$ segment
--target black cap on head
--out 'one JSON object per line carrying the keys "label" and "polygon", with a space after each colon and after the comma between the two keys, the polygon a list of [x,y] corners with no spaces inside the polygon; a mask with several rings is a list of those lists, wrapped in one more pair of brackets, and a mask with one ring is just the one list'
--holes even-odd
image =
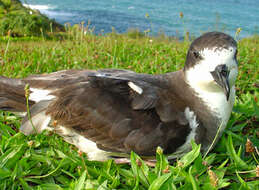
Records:
{"label": "black cap on head", "polygon": [[194,66],[195,64],[199,62],[200,58],[201,60],[202,58],[199,53],[201,51],[206,48],[209,49],[215,48],[218,49],[227,49],[230,47],[237,47],[237,44],[235,40],[230,36],[224,33],[220,32],[208,32],[195,39],[192,43],[188,51],[185,64],[184,69],[185,70],[189,68]]}

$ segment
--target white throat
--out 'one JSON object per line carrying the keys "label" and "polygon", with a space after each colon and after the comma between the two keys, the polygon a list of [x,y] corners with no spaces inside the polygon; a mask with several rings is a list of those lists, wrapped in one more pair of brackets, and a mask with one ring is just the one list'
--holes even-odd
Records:
{"label": "white throat", "polygon": [[234,104],[235,98],[235,86],[232,86],[230,92],[229,100],[227,102],[226,96],[223,91],[219,91],[218,89],[212,90],[205,90],[195,85],[189,83],[189,84],[193,89],[196,93],[198,97],[200,97],[210,110],[215,113],[222,123],[222,129],[223,131],[228,121]]}
{"label": "white throat", "polygon": [[[230,116],[233,106],[235,98],[235,88],[234,84],[238,73],[238,69],[237,64],[235,57],[236,47],[230,47],[227,49],[221,48],[203,49],[200,53],[202,59],[197,64],[185,71],[185,75],[187,83],[191,86],[196,93],[198,97],[200,97],[203,101],[208,107],[219,119],[222,124],[221,130],[224,130]],[[226,65],[229,71],[229,76],[228,76],[230,88],[230,93],[228,102],[225,94],[223,90],[215,81],[211,73],[211,72],[215,70],[218,65]]]}
{"label": "white throat", "polygon": [[229,119],[234,103],[235,99],[235,87],[236,86],[232,85],[230,91],[229,99],[228,102],[225,94],[221,87],[220,87],[214,82],[205,83],[201,82],[200,83],[196,80],[192,79],[195,78],[197,79],[197,73],[198,75],[200,74],[193,71],[187,71],[186,74],[186,81],[195,92],[199,98],[203,99],[202,100],[213,113],[219,118],[220,122],[222,122],[221,130],[222,132],[225,128]]}

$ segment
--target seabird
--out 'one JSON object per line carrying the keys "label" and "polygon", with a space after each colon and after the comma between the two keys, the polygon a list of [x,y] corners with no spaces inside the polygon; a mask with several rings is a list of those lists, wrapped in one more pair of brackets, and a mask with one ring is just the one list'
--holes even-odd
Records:
{"label": "seabird", "polygon": [[187,152],[191,149],[191,141],[202,144],[202,151],[207,151],[219,130],[217,141],[225,128],[229,119],[235,98],[235,83],[238,73],[238,64],[236,59],[237,51],[237,42],[230,36],[220,32],[210,32],[204,34],[193,41],[188,51],[183,70],[157,75],[141,74],[131,71],[118,69],[84,70],[68,70],[60,71],[49,74],[33,75],[23,79],[15,79],[0,77],[0,109],[17,112],[26,112],[25,85],[29,84],[29,101],[31,122],[26,115],[19,130],[26,135],[39,133],[45,129],[53,130],[60,135],[68,142],[73,144],[88,155],[89,160],[103,161],[115,156],[127,156],[132,150],[143,157],[151,157],[155,155],[157,146],[161,147],[169,158],[173,158]]}

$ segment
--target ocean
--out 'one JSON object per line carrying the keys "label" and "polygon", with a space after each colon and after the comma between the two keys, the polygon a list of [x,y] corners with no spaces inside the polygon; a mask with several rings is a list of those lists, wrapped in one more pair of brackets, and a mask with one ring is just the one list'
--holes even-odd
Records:
{"label": "ocean", "polygon": [[119,33],[127,32],[130,29],[138,29],[143,32],[145,31],[152,35],[163,33],[169,36],[174,36],[179,37],[183,36],[185,32],[189,32],[193,37],[207,31],[222,31],[234,36],[236,32],[237,28],[241,28],[240,37],[246,37],[255,34],[259,34],[259,0],[76,0],[25,0],[21,2],[34,9],[38,9],[42,13],[62,24],[69,23],[72,25],[83,22],[90,23],[90,28],[93,28],[96,34],[103,33],[107,33],[111,32],[113,27]]}

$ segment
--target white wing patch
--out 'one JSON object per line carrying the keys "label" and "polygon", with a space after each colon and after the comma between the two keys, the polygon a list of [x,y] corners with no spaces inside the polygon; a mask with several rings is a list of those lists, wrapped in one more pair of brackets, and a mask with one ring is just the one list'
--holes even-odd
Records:
{"label": "white wing patch", "polygon": [[30,92],[29,100],[37,102],[44,100],[50,100],[54,98],[56,97],[52,95],[48,95],[52,92],[48,90],[39,89],[35,88],[30,88],[31,94]]}
{"label": "white wing patch", "polygon": [[128,82],[128,86],[133,90],[139,94],[142,94],[143,93],[143,89],[132,82]]}
{"label": "white wing patch", "polygon": [[96,76],[99,77],[106,77],[107,75],[103,73],[97,73]]}
{"label": "white wing patch", "polygon": [[191,140],[195,140],[196,132],[197,126],[198,128],[198,123],[196,119],[196,116],[193,111],[191,111],[189,107],[187,107],[184,112],[185,116],[189,123],[189,125],[191,129],[190,133],[189,134],[186,139],[186,142],[176,150],[175,154],[179,154],[191,150]]}
{"label": "white wing patch", "polygon": [[83,152],[87,153],[88,159],[89,160],[101,161],[105,161],[108,160],[111,153],[104,151],[98,148],[95,142],[92,141],[87,139],[81,135],[77,133],[73,130],[62,126],[57,126],[56,128],[55,126],[55,131],[64,138],[65,141],[76,146],[77,148]]}

